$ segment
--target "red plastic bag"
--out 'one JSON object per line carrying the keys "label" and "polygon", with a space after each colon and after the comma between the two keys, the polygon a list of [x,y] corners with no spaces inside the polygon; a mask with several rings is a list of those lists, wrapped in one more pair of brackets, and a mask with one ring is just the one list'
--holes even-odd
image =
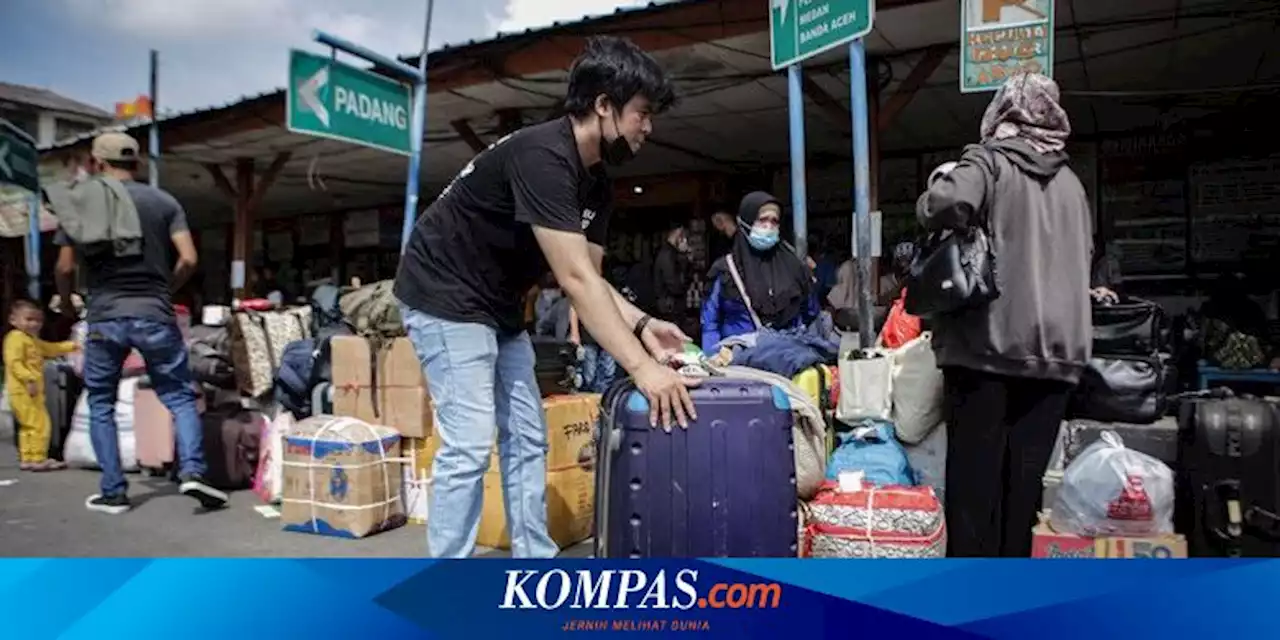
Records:
{"label": "red plastic bag", "polygon": [[883,347],[892,348],[897,348],[920,336],[922,332],[922,327],[920,319],[907,313],[905,309],[905,301],[906,291],[904,287],[903,292],[894,302],[879,337],[879,342]]}

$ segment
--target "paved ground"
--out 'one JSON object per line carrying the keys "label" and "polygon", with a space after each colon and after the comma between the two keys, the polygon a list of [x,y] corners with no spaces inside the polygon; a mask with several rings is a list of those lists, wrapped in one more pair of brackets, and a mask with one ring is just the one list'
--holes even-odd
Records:
{"label": "paved ground", "polygon": [[[262,502],[248,491],[232,493],[229,509],[199,514],[195,501],[177,493],[175,484],[130,473],[130,494],[135,508],[123,517],[87,511],[83,505],[85,498],[97,491],[98,472],[72,469],[40,474],[19,471],[10,433],[0,433],[0,557],[422,557],[426,555],[425,527],[413,524],[359,541],[283,532],[278,519],[266,519],[253,509]],[[591,548],[585,543],[565,551],[565,557],[588,557]],[[485,549],[476,554],[485,557],[505,557],[507,552]]]}

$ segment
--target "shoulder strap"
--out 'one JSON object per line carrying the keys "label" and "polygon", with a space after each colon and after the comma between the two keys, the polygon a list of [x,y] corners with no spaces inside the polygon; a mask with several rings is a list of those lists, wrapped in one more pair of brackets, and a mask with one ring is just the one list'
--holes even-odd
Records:
{"label": "shoulder strap", "polygon": [[730,254],[726,256],[726,263],[729,271],[737,287],[746,307],[757,330],[762,329],[764,326],[755,311],[749,295],[741,277],[735,261],[733,255]]}

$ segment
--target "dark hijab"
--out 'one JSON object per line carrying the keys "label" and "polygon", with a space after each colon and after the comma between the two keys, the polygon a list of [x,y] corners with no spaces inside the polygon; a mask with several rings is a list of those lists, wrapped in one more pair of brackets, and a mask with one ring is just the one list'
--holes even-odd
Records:
{"label": "dark hijab", "polygon": [[[813,283],[807,268],[781,241],[768,251],[758,251],[750,246],[748,238],[750,230],[763,206],[770,204],[780,205],[779,201],[768,193],[757,191],[747,195],[742,199],[739,209],[738,220],[741,230],[734,237],[731,252],[754,308],[762,323],[771,327],[783,328],[791,326],[807,307]],[[723,295],[731,299],[743,300],[724,261],[716,265],[721,279]]]}

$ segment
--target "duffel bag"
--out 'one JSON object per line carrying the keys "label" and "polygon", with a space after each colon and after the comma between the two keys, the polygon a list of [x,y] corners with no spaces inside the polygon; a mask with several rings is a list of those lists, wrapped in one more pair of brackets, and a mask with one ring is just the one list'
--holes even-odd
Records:
{"label": "duffel bag", "polygon": [[1167,350],[1166,337],[1163,325],[1163,310],[1155,302],[1128,296],[1115,303],[1094,303],[1092,307],[1093,341],[1093,350],[1095,354],[1150,356],[1154,353]]}
{"label": "duffel bag", "polygon": [[841,492],[838,483],[827,482],[807,505],[800,557],[829,558],[943,558],[946,553],[946,530],[943,506],[931,487],[868,487],[857,491]]}
{"label": "duffel bag", "polygon": [[1136,424],[1152,424],[1166,414],[1170,387],[1176,380],[1176,375],[1167,354],[1148,357],[1124,356],[1097,356],[1091,359],[1081,376],[1073,397],[1069,414],[1072,419],[1079,419]]}

